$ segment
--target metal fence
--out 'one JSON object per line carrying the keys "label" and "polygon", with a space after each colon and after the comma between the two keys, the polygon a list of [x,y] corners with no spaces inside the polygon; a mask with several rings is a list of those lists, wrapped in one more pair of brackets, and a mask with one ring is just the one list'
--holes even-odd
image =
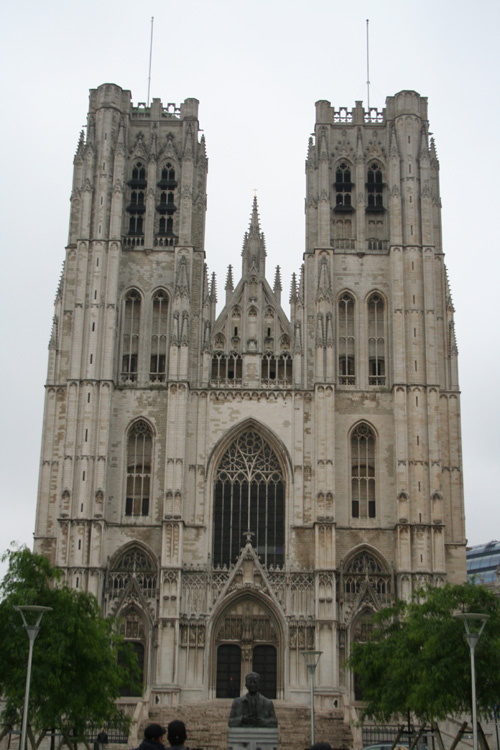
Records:
{"label": "metal fence", "polygon": [[[362,735],[363,747],[379,744],[393,744],[400,730],[400,725],[364,725],[362,728]],[[433,734],[424,732],[419,739],[418,744],[419,750],[434,750]],[[398,744],[405,745],[409,747],[416,733],[413,729],[404,729],[400,735],[398,740]]]}

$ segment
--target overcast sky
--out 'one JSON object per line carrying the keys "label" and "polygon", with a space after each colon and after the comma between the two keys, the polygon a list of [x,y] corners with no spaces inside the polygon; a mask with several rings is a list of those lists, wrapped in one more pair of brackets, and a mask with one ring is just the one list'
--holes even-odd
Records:
{"label": "overcast sky", "polygon": [[300,268],[304,246],[305,161],[308,137],[314,126],[316,100],[327,99],[337,108],[366,100],[366,18],[370,19],[370,104],[382,109],[386,96],[410,88],[429,98],[430,128],[435,137],[441,168],[444,246],[456,314],[455,319],[459,353],[467,535],[470,545],[500,539],[499,459],[500,455],[500,341],[498,318],[500,247],[495,227],[500,209],[499,88],[500,58],[500,2],[483,0],[473,4],[460,0],[394,0],[343,2],[336,0],[201,0],[134,2],[127,0],[19,0],[4,6],[0,33],[2,117],[1,123],[0,246],[3,273],[1,343],[1,495],[0,552],[13,540],[31,545],[36,500],[47,353],[55,294],[62,266],[67,235],[73,157],[88,108],[88,90],[109,81],[131,90],[134,103],[147,101],[151,16],[155,16],[151,96],[177,104],[191,96],[200,100],[200,122],[206,136],[209,161],[206,251],[209,270],[217,272],[220,309],[228,262],[235,266],[234,281],[240,278],[242,238],[249,221],[253,191],[257,189],[262,229],[266,235],[268,278],[272,283],[276,264],[282,267],[283,305],[287,313],[290,275]]}

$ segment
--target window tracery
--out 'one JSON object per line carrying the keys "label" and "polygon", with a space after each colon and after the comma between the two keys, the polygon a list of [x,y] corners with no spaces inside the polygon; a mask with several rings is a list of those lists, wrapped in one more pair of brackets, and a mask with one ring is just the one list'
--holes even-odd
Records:
{"label": "window tracery", "polygon": [[352,194],[353,184],[351,180],[351,167],[347,162],[343,161],[337,166],[334,186],[336,193],[336,200],[335,211],[349,212],[354,210],[352,203]]}
{"label": "window tracery", "polygon": [[261,385],[265,387],[290,387],[292,384],[292,357],[287,353],[279,355],[269,354],[263,355],[261,361]]}
{"label": "window tracery", "polygon": [[254,545],[265,566],[282,566],[284,559],[284,496],[285,484],[282,470],[276,455],[268,443],[254,430],[249,430],[238,437],[227,450],[221,460],[216,474],[214,490],[214,522],[213,555],[214,566],[230,565],[235,562],[244,543],[244,534],[248,529],[255,534]]}
{"label": "window tracery", "polygon": [[125,516],[149,516],[152,450],[152,431],[149,425],[143,420],[139,420],[133,424],[128,433],[127,450],[127,478]]}
{"label": "window tracery", "polygon": [[159,290],[154,294],[152,302],[153,306],[152,323],[150,364],[150,382],[156,383],[165,382],[166,376],[167,348],[168,322],[168,296],[164,290]]}
{"label": "window tracery", "polygon": [[355,354],[355,338],[354,315],[355,305],[353,296],[350,293],[346,292],[341,295],[338,305],[338,369],[339,385],[355,385],[356,381]]}
{"label": "window tracery", "polygon": [[211,385],[218,387],[222,386],[229,387],[233,387],[242,383],[242,356],[237,353],[226,354],[222,352],[215,352],[212,358]]}
{"label": "window tracery", "polygon": [[346,598],[359,594],[361,590],[367,582],[375,592],[382,597],[389,596],[391,587],[391,575],[374,556],[367,551],[363,551],[356,555],[347,565],[343,573],[343,587]]}
{"label": "window tracery", "polygon": [[130,235],[143,236],[144,224],[143,216],[146,210],[144,199],[147,183],[145,166],[142,161],[136,161],[132,169],[132,177],[127,183],[130,190],[130,201],[126,208],[129,217],[128,234]]}
{"label": "window tracery", "polygon": [[366,186],[367,194],[367,210],[376,211],[384,211],[383,200],[383,178],[381,166],[376,162],[371,162],[368,168],[367,175],[367,182]]}
{"label": "window tracery", "polygon": [[167,162],[161,170],[161,178],[157,183],[158,192],[156,210],[158,217],[157,232],[157,236],[168,244],[172,244],[175,237],[174,230],[174,217],[177,211],[176,198],[176,189],[178,185],[176,178],[175,167],[171,162]]}
{"label": "window tracery", "polygon": [[385,312],[383,298],[377,293],[371,295],[368,301],[368,330],[369,368],[369,385],[386,385],[385,360],[385,349],[384,316]]}
{"label": "window tracery", "polygon": [[138,360],[140,328],[141,302],[141,296],[137,290],[133,289],[127,293],[124,302],[123,314],[122,341],[121,374],[121,383],[132,383],[136,382],[138,373]]}
{"label": "window tracery", "polygon": [[376,514],[375,489],[375,440],[373,430],[366,424],[362,423],[355,428],[351,436],[351,510],[352,518],[360,519],[375,518]]}
{"label": "window tracery", "polygon": [[131,578],[135,579],[140,587],[145,596],[149,598],[156,597],[158,592],[157,579],[157,572],[156,565],[144,551],[140,547],[133,546],[125,551],[113,564],[107,576],[107,584],[106,588],[108,597],[114,598],[120,595],[126,588]]}

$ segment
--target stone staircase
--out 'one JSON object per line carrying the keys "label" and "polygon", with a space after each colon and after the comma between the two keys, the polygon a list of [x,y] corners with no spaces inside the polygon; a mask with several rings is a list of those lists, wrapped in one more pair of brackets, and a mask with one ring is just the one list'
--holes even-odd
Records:
{"label": "stone staircase", "polygon": [[[143,722],[138,728],[138,737],[142,737],[145,723],[156,722],[166,727],[169,722],[175,719],[180,719],[185,723],[188,735],[187,745],[191,748],[203,748],[203,750],[224,750],[227,746],[227,723],[232,700],[219,699],[214,701],[200,702],[196,704],[184,705],[174,708],[150,709],[148,722]],[[278,724],[280,749],[285,750],[304,750],[310,746],[310,707],[303,705],[295,705],[278,701],[274,701]],[[344,723],[342,711],[315,711],[315,741],[328,741],[334,750],[351,750],[353,746],[353,737],[349,726]]]}

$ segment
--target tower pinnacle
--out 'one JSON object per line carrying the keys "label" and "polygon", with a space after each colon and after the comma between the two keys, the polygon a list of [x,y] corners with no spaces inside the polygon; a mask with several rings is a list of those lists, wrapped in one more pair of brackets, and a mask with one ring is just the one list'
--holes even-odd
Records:
{"label": "tower pinnacle", "polygon": [[249,228],[244,237],[242,253],[242,273],[244,276],[252,271],[257,273],[262,276],[265,276],[265,260],[266,254],[264,236],[260,229],[260,222],[259,218],[257,198],[254,195]]}

